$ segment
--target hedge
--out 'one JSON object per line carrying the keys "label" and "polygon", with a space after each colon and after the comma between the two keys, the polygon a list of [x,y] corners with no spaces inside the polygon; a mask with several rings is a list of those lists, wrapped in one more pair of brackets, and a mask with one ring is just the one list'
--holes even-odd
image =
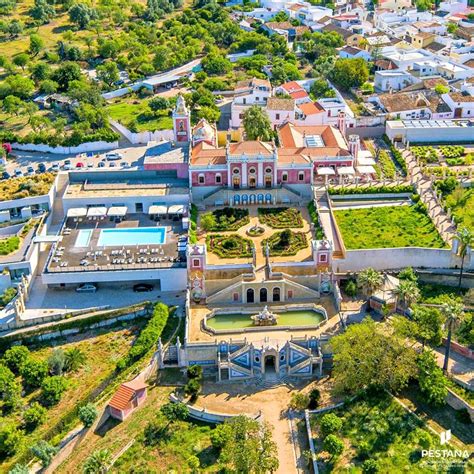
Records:
{"label": "hedge", "polygon": [[383,138],[385,142],[389,147],[393,157],[396,162],[400,168],[401,168],[405,175],[409,174],[408,173],[408,169],[405,161],[400,151],[397,150],[390,140],[387,135],[384,135]]}
{"label": "hedge", "polygon": [[328,193],[332,195],[340,195],[363,194],[373,194],[396,193],[413,193],[415,188],[411,185],[401,184],[403,185],[388,185],[380,186],[358,187],[329,188]]}
{"label": "hedge", "polygon": [[189,244],[193,244],[197,243],[197,228],[198,210],[196,206],[197,205],[191,204],[190,215],[190,219],[189,240]]}
{"label": "hedge", "polygon": [[307,207],[308,207],[308,211],[311,219],[314,225],[315,236],[317,240],[321,240],[325,238],[324,231],[321,226],[319,222],[317,211],[315,205],[313,201],[310,201]]}
{"label": "hedge", "polygon": [[52,147],[59,146],[63,146],[68,147],[77,146],[83,143],[100,141],[113,142],[120,139],[120,135],[109,128],[102,128],[90,133],[85,133],[75,130],[69,135],[64,137],[44,131],[36,133],[35,132],[31,132],[24,136],[21,136],[9,131],[0,133],[0,142],[7,143],[30,144],[41,144],[48,145]]}
{"label": "hedge", "polygon": [[121,369],[130,365],[142,357],[157,344],[160,337],[169,317],[169,307],[162,303],[157,303],[154,307],[152,315],[146,326],[142,331],[131,348],[127,356],[118,362],[117,367]]}

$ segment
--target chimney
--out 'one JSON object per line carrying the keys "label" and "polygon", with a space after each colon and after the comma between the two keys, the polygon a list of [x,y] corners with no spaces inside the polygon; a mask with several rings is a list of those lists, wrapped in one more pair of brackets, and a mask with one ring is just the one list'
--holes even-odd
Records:
{"label": "chimney", "polygon": [[358,135],[350,135],[349,138],[349,150],[355,161],[356,165],[358,160],[358,155],[360,148],[360,139]]}

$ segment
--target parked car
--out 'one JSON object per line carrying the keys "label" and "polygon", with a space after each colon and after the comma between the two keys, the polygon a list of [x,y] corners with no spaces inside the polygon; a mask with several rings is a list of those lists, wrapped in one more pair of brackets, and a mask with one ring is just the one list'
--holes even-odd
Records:
{"label": "parked car", "polygon": [[23,173],[21,169],[19,168],[18,168],[14,170],[14,175],[17,177],[19,177],[23,175]]}
{"label": "parked car", "polygon": [[47,168],[45,163],[41,162],[43,163],[39,163],[37,168],[38,172],[42,173],[45,172],[46,172]]}
{"label": "parked car", "polygon": [[77,162],[76,164],[76,168],[84,168],[85,166],[83,162]]}
{"label": "parked car", "polygon": [[11,178],[10,172],[9,174],[7,171],[3,171],[2,175],[2,179],[7,179]]}
{"label": "parked car", "polygon": [[52,164],[51,169],[53,171],[59,171],[59,169],[60,167],[58,162],[56,162]]}
{"label": "parked car", "polygon": [[105,154],[105,158],[107,161],[111,161],[120,160],[123,158],[123,155],[117,152],[111,152]]}
{"label": "parked car", "polygon": [[142,283],[140,284],[135,284],[133,287],[133,291],[136,292],[149,292],[153,290],[154,288],[155,287],[151,284]]}
{"label": "parked car", "polygon": [[29,175],[33,175],[35,172],[34,168],[32,166],[28,166],[27,169],[26,174]]}
{"label": "parked car", "polygon": [[64,161],[63,169],[66,170],[70,170],[72,169],[72,165],[71,160],[70,161],[69,159]]}
{"label": "parked car", "polygon": [[105,165],[107,164],[103,161],[100,161],[97,166],[100,168],[107,166]]}
{"label": "parked car", "polygon": [[93,284],[85,283],[76,288],[76,292],[91,293],[95,293],[97,290],[97,286]]}
{"label": "parked car", "polygon": [[127,162],[121,162],[120,164],[121,168],[126,169],[130,168],[130,164]]}
{"label": "parked car", "polygon": [[115,162],[110,162],[109,165],[109,167],[116,167],[116,166]]}
{"label": "parked car", "polygon": [[94,163],[90,162],[87,164],[87,168],[93,168],[94,167]]}

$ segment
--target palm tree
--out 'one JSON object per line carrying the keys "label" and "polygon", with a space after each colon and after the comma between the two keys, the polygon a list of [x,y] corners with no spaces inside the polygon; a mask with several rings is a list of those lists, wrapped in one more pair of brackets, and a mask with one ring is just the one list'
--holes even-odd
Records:
{"label": "palm tree", "polygon": [[74,348],[68,349],[65,353],[65,367],[66,371],[70,371],[74,372],[84,365],[86,361],[86,357],[83,351],[76,347],[72,347]]}
{"label": "palm tree", "polygon": [[366,296],[370,297],[377,289],[381,287],[383,282],[383,278],[381,274],[372,268],[368,268],[361,271],[357,276],[357,283],[360,288],[362,288]]}
{"label": "palm tree", "polygon": [[84,464],[83,469],[84,474],[105,474],[109,469],[112,462],[112,456],[109,450],[104,449],[102,450],[98,450],[92,453],[86,460]]}
{"label": "palm tree", "polygon": [[448,328],[448,333],[446,345],[445,356],[443,367],[443,371],[447,373],[451,345],[452,331],[454,326],[463,319],[464,314],[463,311],[463,304],[460,302],[452,299],[448,302],[443,304],[441,309],[443,314],[446,318],[446,324]]}
{"label": "palm tree", "polygon": [[409,308],[411,304],[412,304],[419,300],[420,296],[420,291],[416,282],[409,280],[400,280],[398,288],[395,289],[395,292],[398,298],[405,308]]}
{"label": "palm tree", "polygon": [[458,240],[459,244],[458,250],[458,254],[461,258],[461,264],[459,277],[458,288],[461,288],[463,273],[464,265],[464,261],[468,251],[468,249],[474,247],[474,234],[468,228],[464,227],[458,231],[456,236]]}

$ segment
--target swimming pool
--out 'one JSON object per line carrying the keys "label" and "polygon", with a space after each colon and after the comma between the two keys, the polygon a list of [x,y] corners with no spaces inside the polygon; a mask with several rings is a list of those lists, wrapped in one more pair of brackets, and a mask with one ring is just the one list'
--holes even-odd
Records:
{"label": "swimming pool", "polygon": [[166,237],[166,228],[162,227],[145,227],[141,228],[131,228],[109,229],[105,229],[101,230],[97,245],[99,246],[125,246],[148,245],[160,245],[165,243]]}
{"label": "swimming pool", "polygon": [[75,243],[75,247],[88,247],[89,245],[90,239],[92,235],[93,230],[91,229],[81,229],[83,230],[79,230]]}

